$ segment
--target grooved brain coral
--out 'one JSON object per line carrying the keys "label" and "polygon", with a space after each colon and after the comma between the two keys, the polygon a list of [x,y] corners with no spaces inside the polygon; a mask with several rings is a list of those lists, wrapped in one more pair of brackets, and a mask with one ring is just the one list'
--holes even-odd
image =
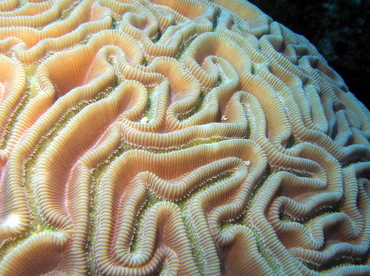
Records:
{"label": "grooved brain coral", "polygon": [[369,245],[370,241],[370,112],[351,94],[341,78],[304,37],[297,35],[273,20],[249,3],[236,0],[183,0],[19,1],[0,1],[0,182],[0,275],[366,275],[370,275]]}

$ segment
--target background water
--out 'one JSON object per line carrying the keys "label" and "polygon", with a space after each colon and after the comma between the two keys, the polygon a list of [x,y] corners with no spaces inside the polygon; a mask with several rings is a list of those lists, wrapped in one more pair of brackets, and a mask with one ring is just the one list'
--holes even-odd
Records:
{"label": "background water", "polygon": [[303,35],[313,43],[328,61],[331,67],[335,69],[343,78],[351,91],[370,109],[370,87],[369,83],[370,73],[370,0],[319,0],[307,1],[285,0],[250,0],[250,2],[256,5],[275,20],[285,25],[293,31]]}

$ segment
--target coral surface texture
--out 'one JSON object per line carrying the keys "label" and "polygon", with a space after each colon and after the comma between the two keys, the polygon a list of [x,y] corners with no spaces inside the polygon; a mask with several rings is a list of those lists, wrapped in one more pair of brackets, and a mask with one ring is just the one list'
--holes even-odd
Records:
{"label": "coral surface texture", "polygon": [[276,22],[245,0],[68,0],[24,1],[6,0],[0,2],[0,276],[78,275],[370,275],[370,112],[351,93],[341,77],[332,69],[309,41]]}

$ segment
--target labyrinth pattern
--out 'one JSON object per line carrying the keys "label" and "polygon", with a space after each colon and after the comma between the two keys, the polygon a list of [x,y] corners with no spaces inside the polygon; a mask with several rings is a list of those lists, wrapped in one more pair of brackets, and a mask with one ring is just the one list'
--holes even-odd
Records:
{"label": "labyrinth pattern", "polygon": [[273,20],[247,1],[237,0],[68,0],[24,1],[0,0],[0,275],[311,275],[370,275],[370,112],[351,93],[340,76],[332,69],[309,41]]}

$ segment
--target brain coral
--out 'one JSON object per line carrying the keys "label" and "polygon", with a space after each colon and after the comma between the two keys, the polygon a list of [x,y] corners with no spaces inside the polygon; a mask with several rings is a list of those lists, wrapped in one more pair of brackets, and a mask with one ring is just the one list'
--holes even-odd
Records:
{"label": "brain coral", "polygon": [[104,0],[24,1],[4,0],[0,5],[0,275],[361,275],[370,275],[370,113],[350,92],[340,76],[330,68],[311,43],[273,20],[247,1],[237,0]]}

